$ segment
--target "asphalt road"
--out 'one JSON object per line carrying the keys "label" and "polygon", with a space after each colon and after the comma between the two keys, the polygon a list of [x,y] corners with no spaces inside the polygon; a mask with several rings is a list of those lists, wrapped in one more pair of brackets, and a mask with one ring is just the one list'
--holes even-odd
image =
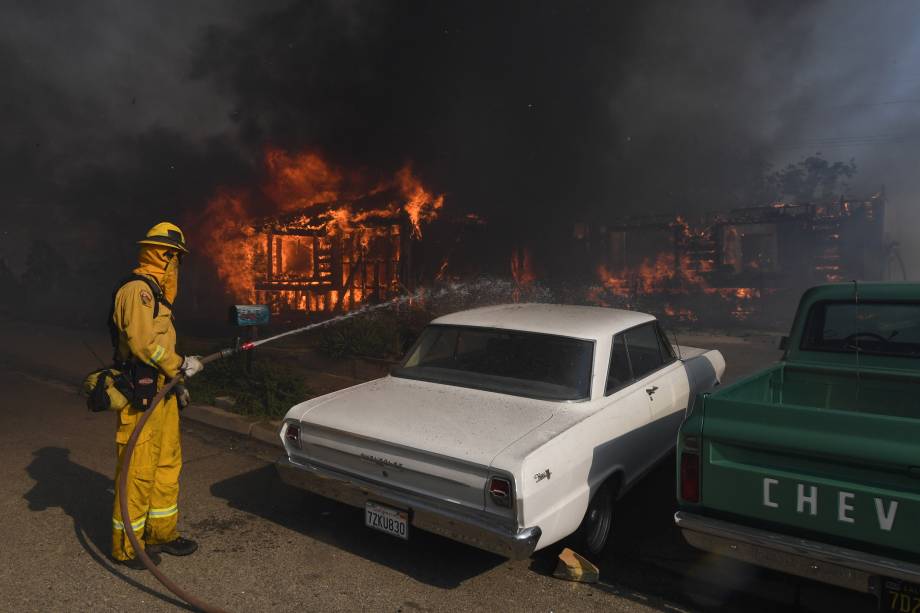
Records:
{"label": "asphalt road", "polygon": [[[161,569],[184,587],[208,601],[232,611],[623,611],[773,611],[799,604],[802,611],[873,611],[873,599],[699,553],[685,545],[673,525],[674,497],[673,463],[662,464],[618,504],[615,542],[598,562],[602,581],[595,585],[567,583],[551,576],[559,546],[539,552],[530,560],[513,562],[416,530],[407,543],[364,528],[362,511],[287,488],[277,480],[272,465],[275,449],[188,421],[183,426],[184,467],[180,495],[180,525],[185,535],[200,540],[201,550],[189,558],[165,557]],[[167,611],[184,609],[149,574],[114,566],[108,558],[114,460],[113,415],[87,413],[73,387],[20,372],[0,371],[3,399],[0,416],[0,611]],[[755,370],[777,357],[767,343],[721,343],[733,377]],[[703,344],[706,339],[686,339],[688,343]]]}

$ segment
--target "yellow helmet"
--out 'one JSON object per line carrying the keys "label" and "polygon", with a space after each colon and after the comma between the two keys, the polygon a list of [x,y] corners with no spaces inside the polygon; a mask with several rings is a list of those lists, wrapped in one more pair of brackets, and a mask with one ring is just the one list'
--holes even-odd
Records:
{"label": "yellow helmet", "polygon": [[152,227],[147,233],[145,238],[139,241],[138,244],[156,245],[174,248],[185,254],[189,253],[186,244],[184,234],[178,226],[168,222],[161,222]]}

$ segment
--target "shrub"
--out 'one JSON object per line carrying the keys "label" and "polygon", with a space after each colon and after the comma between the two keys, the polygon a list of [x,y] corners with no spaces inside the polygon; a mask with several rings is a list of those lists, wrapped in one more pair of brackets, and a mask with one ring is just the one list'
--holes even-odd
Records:
{"label": "shrub", "polygon": [[294,405],[314,395],[304,382],[302,377],[286,367],[273,361],[254,359],[251,374],[245,372],[245,355],[240,355],[211,364],[188,383],[193,402],[214,403],[217,396],[231,396],[236,402],[233,410],[240,414],[266,416],[272,418],[282,417]]}
{"label": "shrub", "polygon": [[361,356],[379,358],[390,358],[398,355],[401,350],[400,337],[400,327],[396,317],[389,313],[360,316],[346,320],[323,330],[319,340],[319,350],[332,357]]}

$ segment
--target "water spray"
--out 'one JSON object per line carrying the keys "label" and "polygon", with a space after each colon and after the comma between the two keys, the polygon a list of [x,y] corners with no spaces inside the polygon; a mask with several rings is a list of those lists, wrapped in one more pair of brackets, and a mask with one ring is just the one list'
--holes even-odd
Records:
{"label": "water spray", "polygon": [[[227,348],[200,358],[202,365],[252,350],[257,347],[286,337],[333,325],[348,319],[424,298],[437,298],[452,293],[464,293],[483,282],[479,284],[465,285],[448,285],[434,292],[423,290],[375,305],[369,305],[324,321],[283,332],[267,338],[243,343],[235,347]],[[181,377],[181,373],[171,379],[156,395],[149,406],[153,407],[142,414],[128,441],[123,455],[124,461],[119,477],[119,504],[122,521],[126,527],[132,526],[127,503],[127,477],[135,448],[140,434],[149,418],[179,381]],[[141,546],[133,530],[126,528],[126,533],[136,555],[163,586],[175,595],[193,607],[206,613],[226,613],[223,609],[209,604],[188,593],[163,574],[152,561]]]}

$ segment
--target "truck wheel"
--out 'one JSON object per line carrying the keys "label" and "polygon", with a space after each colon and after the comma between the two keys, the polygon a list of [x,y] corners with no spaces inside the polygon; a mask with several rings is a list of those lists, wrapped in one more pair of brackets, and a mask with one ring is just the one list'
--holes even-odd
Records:
{"label": "truck wheel", "polygon": [[614,501],[612,489],[609,482],[605,482],[594,496],[590,502],[583,520],[577,532],[577,543],[584,548],[585,555],[598,556],[605,548],[612,530],[614,511]]}

